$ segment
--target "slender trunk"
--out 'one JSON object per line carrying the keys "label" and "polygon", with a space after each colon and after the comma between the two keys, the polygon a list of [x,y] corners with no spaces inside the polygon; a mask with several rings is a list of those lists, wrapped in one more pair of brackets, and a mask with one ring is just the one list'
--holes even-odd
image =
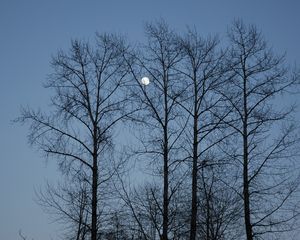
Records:
{"label": "slender trunk", "polygon": [[78,227],[77,231],[76,240],[80,240],[80,236],[82,231],[82,226],[84,211],[84,200],[85,202],[84,196],[85,198],[84,193],[81,193],[80,204],[80,209],[79,218]]}
{"label": "slender trunk", "polygon": [[243,132],[243,186],[244,208],[244,217],[245,225],[247,240],[253,240],[253,236],[251,220],[250,211],[250,200],[249,187],[248,166],[248,131],[247,126],[248,128],[248,122],[247,101],[247,87],[246,82],[247,84],[247,79],[245,75],[245,70],[244,73],[244,90],[243,94],[244,102],[244,111]]}
{"label": "slender trunk", "polygon": [[168,137],[168,101],[167,97],[168,93],[167,82],[167,74],[164,70],[164,115],[165,119],[163,132],[164,136],[163,153],[163,165],[164,163],[163,170],[164,185],[163,188],[163,227],[162,240],[168,240],[168,234],[169,214],[168,208],[169,206],[169,193],[168,195],[169,187],[169,173],[168,158],[169,154]]}
{"label": "slender trunk", "polygon": [[[164,157],[164,177],[163,202],[163,229],[162,240],[168,240],[168,224],[169,220],[168,213],[169,215],[168,209],[169,201],[168,190],[169,186],[168,175],[168,152],[167,154],[168,149],[165,149],[164,152],[165,152]],[[167,137],[165,135],[165,141]]]}
{"label": "slender trunk", "polygon": [[202,173],[203,189],[205,196],[205,211],[206,209],[205,224],[206,230],[204,239],[206,240],[210,240],[212,239],[210,235],[211,221],[210,201],[211,195],[211,189],[208,189],[208,185],[207,187],[206,182],[203,169],[202,168]]}
{"label": "slender trunk", "polygon": [[191,214],[190,231],[190,240],[196,240],[197,222],[197,158],[193,157],[193,161],[192,178],[192,195],[191,210]]}
{"label": "slender trunk", "polygon": [[206,240],[210,240],[211,239],[210,236],[210,223],[211,221],[210,216],[211,218],[210,213],[210,195],[209,195],[207,196],[206,197],[206,209],[207,207],[206,212]]}
{"label": "slender trunk", "polygon": [[93,169],[93,174],[92,191],[92,219],[91,236],[91,240],[97,240],[97,194],[98,176],[98,171],[97,164],[96,164]]}
{"label": "slender trunk", "polygon": [[193,134],[193,144],[192,175],[192,193],[191,212],[190,233],[190,240],[196,240],[197,224],[197,183],[198,165],[197,167],[198,159],[198,124],[197,103],[197,97],[198,93],[197,90],[197,86],[195,83],[194,90],[194,97],[195,95],[194,104],[194,113]]}
{"label": "slender trunk", "polygon": [[168,210],[169,202],[169,196],[168,192],[169,186],[169,178],[168,159],[168,140],[167,129],[167,125],[165,125],[164,130],[164,144],[163,148],[164,156],[164,163],[163,170],[164,174],[163,179],[164,177],[163,196],[163,229],[162,240],[168,240],[168,234],[169,214]]}
{"label": "slender trunk", "polygon": [[97,240],[98,231],[97,226],[97,209],[98,201],[97,197],[98,189],[98,160],[97,141],[97,126],[95,126],[94,129],[94,140],[93,138],[94,144],[93,160],[92,179],[92,219],[91,236],[91,240]]}
{"label": "slender trunk", "polygon": [[[253,238],[252,227],[251,223],[250,208],[250,200],[249,191],[248,172],[248,151],[247,147],[248,143],[247,135],[244,135],[244,137],[243,141],[244,145],[244,149],[243,176],[243,187],[244,207],[244,215],[246,232],[247,240],[252,240]],[[247,129],[245,133],[244,131],[244,134],[247,132]],[[245,131],[245,127],[244,130]]]}
{"label": "slender trunk", "polygon": [[80,216],[78,226],[76,237],[76,240],[79,240],[80,238],[81,230],[82,216]]}

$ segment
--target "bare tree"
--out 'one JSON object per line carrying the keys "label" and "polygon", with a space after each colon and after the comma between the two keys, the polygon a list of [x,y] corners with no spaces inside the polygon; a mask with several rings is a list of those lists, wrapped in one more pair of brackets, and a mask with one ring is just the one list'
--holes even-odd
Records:
{"label": "bare tree", "polygon": [[[180,59],[180,52],[175,41],[175,35],[163,21],[156,24],[146,24],[146,36],[148,40],[147,45],[143,46],[143,52],[134,56],[128,53],[127,61],[129,64],[134,81],[133,96],[138,107],[145,109],[135,118],[135,123],[141,123],[142,127],[140,130],[144,133],[141,140],[144,148],[140,153],[145,153],[148,157],[152,159],[151,163],[157,167],[153,173],[163,177],[162,218],[162,232],[160,233],[160,238],[165,240],[169,239],[168,234],[169,234],[170,218],[169,206],[173,195],[177,188],[177,182],[172,187],[170,183],[173,179],[172,174],[177,166],[175,158],[175,152],[178,151],[177,147],[178,139],[182,131],[178,129],[178,124],[177,120],[179,116],[176,107],[176,99],[180,94],[178,74],[173,69]],[[140,81],[143,75],[148,76],[151,82],[148,86],[142,85]]]}
{"label": "bare tree", "polygon": [[289,230],[287,223],[294,218],[296,213],[293,207],[293,196],[298,187],[298,176],[295,171],[296,167],[293,161],[295,156],[295,145],[298,141],[295,135],[295,127],[291,121],[294,108],[280,103],[280,95],[295,87],[297,78],[289,75],[282,56],[277,56],[269,49],[260,32],[253,26],[246,26],[240,21],[235,21],[229,31],[229,37],[231,45],[231,50],[228,56],[228,65],[230,72],[229,80],[223,92],[232,110],[226,122],[236,133],[232,142],[234,151],[231,155],[237,163],[242,178],[242,192],[240,196],[243,200],[245,229],[247,240],[258,239],[264,234]]}
{"label": "bare tree", "polygon": [[[60,51],[52,60],[53,73],[49,77],[46,87],[54,90],[49,113],[24,108],[19,121],[30,124],[29,142],[43,151],[48,158],[56,158],[65,182],[56,188],[51,185],[39,193],[39,202],[65,224],[67,232],[66,238],[79,240],[120,239],[143,239],[148,240],[191,239],[223,240],[240,237],[238,227],[233,231],[234,221],[243,216],[247,240],[260,239],[291,230],[290,224],[298,215],[295,199],[299,181],[298,167],[295,163],[297,138],[293,117],[294,108],[281,103],[279,98],[298,83],[297,77],[290,75],[285,65],[284,57],[275,55],[268,47],[261,34],[252,26],[246,26],[240,21],[235,22],[229,32],[230,46],[228,52],[224,53],[219,48],[219,41],[215,38],[202,39],[194,30],[180,37],[173,32],[164,21],[154,24],[147,24],[145,28],[148,41],[137,50],[129,49],[122,38],[112,35],[97,35],[95,45],[81,41],[73,41],[68,52]],[[151,176],[151,182],[145,181],[143,186],[135,185],[132,189],[129,181],[124,181],[118,170],[126,171],[123,163],[127,157],[123,151],[122,156],[115,158],[115,129],[123,119],[134,124],[134,134],[138,135],[139,145],[133,152],[135,159],[142,160],[145,171]],[[142,77],[149,77],[146,81],[141,81]],[[22,240],[27,238],[20,233]]]}
{"label": "bare tree", "polygon": [[45,211],[53,217],[56,221],[61,223],[64,227],[65,231],[64,235],[65,239],[69,239],[84,240],[88,234],[91,230],[90,224],[88,221],[91,216],[91,207],[89,195],[89,190],[87,182],[83,180],[79,176],[74,176],[69,179],[65,177],[63,184],[59,184],[55,187],[51,184],[47,183],[46,189],[37,192],[38,200],[37,199],[38,204],[42,206]]}
{"label": "bare tree", "polygon": [[[217,37],[205,39],[200,37],[196,31],[190,31],[179,39],[179,44],[182,51],[183,58],[180,67],[176,68],[183,76],[185,80],[183,85],[184,93],[178,101],[178,103],[182,109],[187,115],[190,120],[188,126],[185,131],[187,146],[185,146],[188,156],[192,160],[191,173],[192,171],[191,194],[192,192],[191,203],[190,234],[190,240],[195,240],[197,231],[197,205],[198,201],[197,197],[198,185],[198,173],[199,169],[204,167],[209,164],[217,164],[217,162],[211,163],[205,162],[205,160],[212,150],[218,144],[226,137],[219,132],[219,125],[223,117],[220,113],[224,111],[221,107],[220,103],[225,100],[217,91],[224,83],[222,74],[224,70],[223,65],[224,54],[218,48],[218,42]],[[220,114],[217,119],[212,112]],[[213,141],[212,135],[216,136]]]}
{"label": "bare tree", "polygon": [[49,114],[24,108],[20,121],[30,123],[29,141],[43,151],[47,156],[57,158],[63,174],[70,175],[84,172],[86,182],[90,189],[86,191],[90,200],[90,213],[87,226],[92,240],[97,240],[101,226],[100,215],[105,209],[104,199],[106,194],[105,186],[113,176],[117,168],[111,151],[113,147],[112,137],[114,128],[119,121],[128,116],[125,90],[124,92],[125,78],[128,72],[122,56],[126,47],[122,39],[113,35],[104,34],[96,36],[96,46],[92,47],[89,43],[78,41],[73,41],[69,52],[60,51],[52,61],[54,73],[50,75],[46,87],[53,89],[52,105],[53,109]]}

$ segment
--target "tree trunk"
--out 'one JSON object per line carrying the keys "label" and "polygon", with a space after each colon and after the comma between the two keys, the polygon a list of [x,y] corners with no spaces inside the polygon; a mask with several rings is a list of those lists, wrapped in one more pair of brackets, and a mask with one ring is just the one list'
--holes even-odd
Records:
{"label": "tree trunk", "polygon": [[167,100],[168,92],[167,84],[166,82],[168,78],[167,75],[165,68],[164,70],[164,114],[165,120],[163,129],[164,139],[163,151],[164,161],[163,172],[164,170],[163,176],[164,180],[163,195],[163,230],[162,239],[164,240],[168,240],[168,235],[169,215],[169,209],[168,211],[169,203],[169,193],[168,195],[169,187],[169,172],[168,159],[169,155],[168,136],[168,98]]}
{"label": "tree trunk", "polygon": [[[248,172],[248,142],[247,135],[244,135],[244,140],[243,138],[244,146],[244,150],[243,175],[243,187],[244,207],[244,216],[246,232],[247,240],[252,240],[253,238],[252,227],[251,223],[250,210],[250,200],[249,191]],[[244,134],[247,133],[247,129],[245,133],[245,126],[244,128]]]}
{"label": "tree trunk", "polygon": [[[250,211],[250,197],[249,192],[248,161],[248,128],[247,130],[248,124],[248,119],[247,98],[247,79],[246,74],[244,68],[244,81],[243,86],[244,90],[243,94],[244,104],[244,111],[243,132],[243,186],[244,208],[244,215],[245,225],[247,240],[253,240],[253,236],[252,229]],[[243,65],[245,66],[245,62]]]}
{"label": "tree trunk", "polygon": [[190,240],[196,240],[197,224],[197,178],[198,168],[197,164],[198,162],[198,125],[197,104],[197,86],[195,86],[195,93],[194,110],[193,141],[193,153],[192,174],[192,193],[191,212],[190,233]]}
{"label": "tree trunk", "polygon": [[164,170],[165,174],[164,179],[164,185],[163,202],[163,240],[167,240],[168,238],[168,203],[169,202],[168,197],[168,167],[166,163],[165,162]]}
{"label": "tree trunk", "polygon": [[92,182],[92,219],[91,236],[91,240],[97,240],[98,231],[97,226],[97,209],[98,201],[97,197],[98,191],[98,150],[97,146],[98,130],[96,123],[94,123],[93,140],[93,155]]}
{"label": "tree trunk", "polygon": [[168,159],[168,141],[167,130],[165,127],[164,134],[164,170],[163,168],[164,173],[164,177],[163,196],[163,227],[162,240],[168,240],[168,229],[169,215],[168,217],[169,211],[168,213],[169,197],[168,191],[169,185],[169,181],[168,176],[169,178]]}
{"label": "tree trunk", "polygon": [[191,215],[190,232],[190,240],[196,240],[196,236],[197,212],[197,158],[193,158],[193,162],[192,179],[192,196],[191,211]]}
{"label": "tree trunk", "polygon": [[97,159],[94,159],[94,164],[95,164],[93,168],[93,173],[92,192],[92,219],[91,236],[91,240],[97,240],[97,199],[98,181],[98,172],[97,163]]}
{"label": "tree trunk", "polygon": [[207,197],[206,195],[206,209],[207,207],[206,212],[206,240],[210,240],[211,239],[210,234],[210,223],[211,221],[210,216],[211,218],[210,213],[211,215],[210,210],[210,192]]}

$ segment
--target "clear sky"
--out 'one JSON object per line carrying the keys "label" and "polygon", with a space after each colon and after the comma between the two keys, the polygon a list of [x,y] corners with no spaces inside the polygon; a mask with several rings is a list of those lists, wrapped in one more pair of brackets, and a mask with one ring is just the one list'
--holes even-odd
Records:
{"label": "clear sky", "polygon": [[15,125],[10,122],[18,116],[21,105],[47,109],[49,97],[49,92],[41,87],[47,76],[51,71],[49,64],[50,58],[59,49],[67,49],[72,38],[92,39],[95,32],[117,32],[125,35],[131,40],[139,40],[143,38],[143,22],[164,18],[176,30],[184,30],[186,25],[195,26],[198,31],[204,34],[217,33],[224,34],[229,23],[235,18],[242,18],[247,23],[254,23],[260,28],[269,42],[277,52],[287,52],[288,61],[293,64],[296,60],[300,65],[300,0],[294,0],[205,0],[85,0],[18,0],[0,0],[0,7],[0,240],[17,240],[19,229],[30,238],[48,240],[55,239],[57,226],[51,223],[51,219],[40,208],[34,201],[34,189],[44,184],[45,180],[49,179],[53,181],[57,178],[56,167],[53,163],[46,164],[40,153],[28,146],[26,136],[28,129],[24,126]]}

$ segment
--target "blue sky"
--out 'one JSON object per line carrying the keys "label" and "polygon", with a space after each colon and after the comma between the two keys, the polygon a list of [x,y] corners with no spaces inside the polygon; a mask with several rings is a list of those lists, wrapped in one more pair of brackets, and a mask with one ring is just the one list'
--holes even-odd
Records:
{"label": "blue sky", "polygon": [[198,31],[204,35],[218,33],[223,36],[228,25],[235,18],[242,18],[247,23],[256,24],[262,31],[268,41],[277,52],[287,52],[287,58],[290,63],[300,62],[300,0],[251,0],[246,1],[240,0],[184,0],[118,0],[89,0],[85,1],[75,0],[25,0],[0,0],[0,6],[0,177],[0,239],[11,240],[17,240],[19,228],[30,238],[48,240],[55,239],[57,226],[51,223],[51,219],[40,208],[34,201],[34,188],[39,188],[48,179],[55,181],[58,175],[54,163],[46,163],[39,152],[29,146],[26,137],[27,127],[13,124],[10,122],[19,115],[20,106],[40,107],[44,109],[48,108],[49,92],[41,86],[51,71],[49,63],[51,56],[56,53],[58,49],[67,49],[72,38],[92,39],[95,32],[115,32],[123,34],[133,41],[143,40],[143,23],[163,18],[176,30],[184,30],[187,25],[196,27]]}

